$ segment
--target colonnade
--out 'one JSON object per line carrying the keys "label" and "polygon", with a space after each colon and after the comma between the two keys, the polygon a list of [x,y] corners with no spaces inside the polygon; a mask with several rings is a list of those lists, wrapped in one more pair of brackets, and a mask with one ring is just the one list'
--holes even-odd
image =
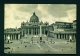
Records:
{"label": "colonnade", "polygon": [[4,40],[7,40],[8,35],[10,38],[10,40],[16,40],[20,39],[20,34],[4,34]]}
{"label": "colonnade", "polygon": [[75,33],[73,34],[54,34],[54,38],[55,37],[58,39],[64,39],[69,40],[70,36],[71,36],[73,41],[74,40],[76,39],[76,34]]}
{"label": "colonnade", "polygon": [[72,40],[76,40],[76,33],[57,33],[49,32],[49,36],[52,37],[59,39],[64,39],[69,40],[71,35],[72,39]]}

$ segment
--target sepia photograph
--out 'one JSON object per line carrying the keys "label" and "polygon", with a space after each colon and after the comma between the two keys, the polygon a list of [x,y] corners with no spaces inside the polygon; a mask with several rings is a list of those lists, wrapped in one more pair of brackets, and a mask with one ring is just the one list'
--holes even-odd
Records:
{"label": "sepia photograph", "polygon": [[76,54],[76,26],[77,22],[76,15],[76,6],[77,8],[76,4],[4,4],[4,53],[9,54]]}

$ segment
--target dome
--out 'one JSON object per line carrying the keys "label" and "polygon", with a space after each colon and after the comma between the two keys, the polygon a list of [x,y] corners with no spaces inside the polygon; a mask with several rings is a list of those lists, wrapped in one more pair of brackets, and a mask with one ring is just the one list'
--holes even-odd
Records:
{"label": "dome", "polygon": [[39,22],[39,18],[36,16],[35,12],[34,12],[30,19],[30,22]]}

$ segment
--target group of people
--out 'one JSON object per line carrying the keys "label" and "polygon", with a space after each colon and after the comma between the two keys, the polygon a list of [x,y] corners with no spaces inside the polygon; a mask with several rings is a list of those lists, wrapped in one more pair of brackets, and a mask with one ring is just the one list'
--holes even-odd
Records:
{"label": "group of people", "polygon": [[[40,37],[40,45],[42,41],[42,37]],[[50,42],[53,43],[53,40],[51,38]],[[33,44],[33,36],[31,39],[31,40]],[[48,37],[46,40],[48,41]]]}

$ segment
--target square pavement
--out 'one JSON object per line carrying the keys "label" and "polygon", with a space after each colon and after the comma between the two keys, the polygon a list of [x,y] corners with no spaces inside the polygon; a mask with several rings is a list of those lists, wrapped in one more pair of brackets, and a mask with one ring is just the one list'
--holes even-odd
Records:
{"label": "square pavement", "polygon": [[[12,40],[13,43],[7,44],[4,43],[4,47],[10,47],[10,49],[7,49],[3,51],[6,53],[10,52],[10,54],[76,54],[76,42],[72,43],[71,42],[67,42],[67,40],[63,39],[59,39],[48,37],[43,37],[45,36],[42,37],[43,41],[45,41],[45,42],[40,44],[39,40],[40,42],[40,38],[38,37],[33,37],[33,42],[32,44],[31,37],[33,36],[31,36],[26,37],[28,38],[24,37],[21,39],[17,41],[18,40]],[[52,38],[52,43],[50,42],[51,40]],[[47,39],[47,38],[48,38],[48,42]],[[22,41],[22,45],[21,43]],[[54,42],[55,42],[55,43],[54,44]]]}

